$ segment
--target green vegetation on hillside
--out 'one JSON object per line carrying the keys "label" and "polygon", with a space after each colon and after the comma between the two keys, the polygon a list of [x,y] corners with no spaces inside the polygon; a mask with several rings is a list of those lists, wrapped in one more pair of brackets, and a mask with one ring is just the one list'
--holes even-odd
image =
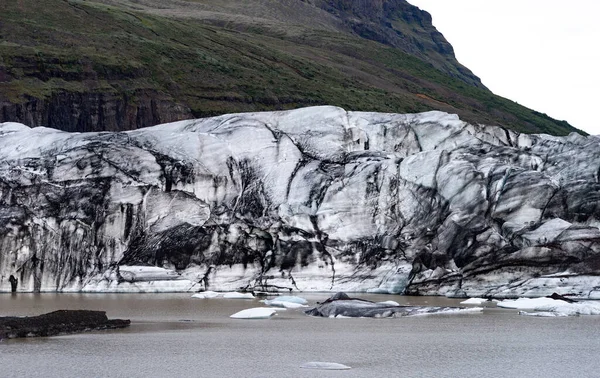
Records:
{"label": "green vegetation on hillside", "polygon": [[189,108],[193,116],[200,117],[234,112],[285,109],[311,105],[330,104],[353,110],[405,113],[436,109],[459,114],[462,119],[475,123],[498,124],[523,132],[542,132],[560,135],[575,131],[568,123],[556,120],[447,75],[425,62],[398,49],[358,37],[354,34],[294,25],[292,34],[259,23],[243,28],[204,22],[198,18],[167,16],[96,1],[38,0],[6,1],[0,17],[0,103],[22,103],[31,98],[46,99],[57,93],[129,93],[134,100],[137,91],[150,90],[160,93]]}

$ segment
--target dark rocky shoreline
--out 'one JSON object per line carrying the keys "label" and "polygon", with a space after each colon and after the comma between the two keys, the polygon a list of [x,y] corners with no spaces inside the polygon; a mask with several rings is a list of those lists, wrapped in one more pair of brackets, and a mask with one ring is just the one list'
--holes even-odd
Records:
{"label": "dark rocky shoreline", "polygon": [[0,317],[0,339],[7,339],[29,337],[39,337],[78,333],[95,330],[104,330],[124,328],[130,326],[130,320],[120,319],[108,319],[104,311],[78,310],[59,310],[50,313],[29,317]]}

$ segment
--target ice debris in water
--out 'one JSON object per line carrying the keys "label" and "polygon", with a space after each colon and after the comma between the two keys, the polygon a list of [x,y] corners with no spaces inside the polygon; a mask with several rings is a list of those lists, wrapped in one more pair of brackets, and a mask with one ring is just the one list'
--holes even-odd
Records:
{"label": "ice debris in water", "polygon": [[264,303],[269,306],[274,307],[278,307],[287,309],[291,309],[304,308],[309,307],[306,305],[290,302],[285,302],[271,301],[268,303]]}
{"label": "ice debris in water", "polygon": [[554,305],[558,302],[560,303],[567,304],[567,302],[561,300],[557,300],[545,297],[538,298],[521,298],[514,300],[504,300],[497,303],[498,307],[513,309],[534,309],[541,306],[548,305]]}
{"label": "ice debris in water", "polygon": [[261,308],[252,308],[243,310],[236,313],[230,316],[230,318],[239,319],[265,319],[269,318],[277,313],[277,309],[260,307]]}
{"label": "ice debris in water", "polygon": [[287,308],[292,309],[297,308],[306,307],[307,300],[303,298],[295,296],[281,296],[270,300],[263,300],[262,302],[269,306]]}
{"label": "ice debris in water", "polygon": [[308,362],[300,366],[301,368],[308,369],[331,370],[347,370],[352,368],[348,366],[339,363],[327,362]]}
{"label": "ice debris in water", "polygon": [[556,312],[533,312],[519,311],[519,315],[537,317],[565,317],[569,316],[568,314]]}
{"label": "ice debris in water", "polygon": [[219,296],[220,294],[216,292],[212,291],[206,291],[198,293],[192,295],[192,298],[204,299],[209,298],[214,298]]}
{"label": "ice debris in water", "polygon": [[487,301],[487,299],[483,298],[470,298],[466,300],[459,303],[464,305],[466,304],[477,305],[479,305]]}
{"label": "ice debris in water", "polygon": [[255,298],[253,294],[251,293],[230,292],[229,292],[223,294],[223,298],[230,299],[253,299]]}
{"label": "ice debris in water", "polygon": [[543,297],[541,298],[522,298],[515,300],[505,300],[497,303],[498,307],[517,309],[521,310],[528,309],[543,312],[558,313],[570,316],[583,315],[600,315],[600,302],[584,301],[570,303],[564,300]]}

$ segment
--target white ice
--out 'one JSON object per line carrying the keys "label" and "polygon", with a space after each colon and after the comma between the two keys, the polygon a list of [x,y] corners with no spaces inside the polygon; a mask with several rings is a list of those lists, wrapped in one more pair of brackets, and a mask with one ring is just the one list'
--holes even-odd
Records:
{"label": "white ice", "polygon": [[286,309],[291,309],[304,308],[309,306],[292,302],[274,302],[270,304],[270,306],[281,307],[285,308]]}
{"label": "white ice", "polygon": [[521,310],[528,309],[543,312],[547,312],[565,314],[570,316],[583,315],[600,315],[600,303],[598,302],[584,301],[571,303],[561,300],[556,300],[544,297],[542,298],[522,298],[515,300],[505,300],[497,303],[498,307],[517,309]]}
{"label": "white ice", "polygon": [[228,299],[253,299],[255,298],[253,294],[251,293],[230,292],[229,292],[223,294],[223,298]]}
{"label": "white ice", "polygon": [[537,317],[565,317],[569,316],[569,315],[565,313],[555,312],[547,312],[549,311],[543,312],[533,312],[519,311],[519,315]]}
{"label": "white ice", "polygon": [[481,307],[474,307],[470,308],[454,308],[441,310],[437,312],[429,312],[417,313],[410,316],[425,316],[443,314],[443,315],[454,314],[461,314],[470,313],[483,312],[484,309]]}
{"label": "white ice", "polygon": [[209,298],[214,298],[219,296],[220,294],[216,292],[212,291],[206,291],[198,293],[192,295],[192,298],[204,299]]}
{"label": "white ice", "polygon": [[351,369],[351,367],[339,363],[327,362],[308,362],[300,366],[301,368],[306,369],[331,370],[346,370]]}
{"label": "white ice", "polygon": [[587,301],[571,303],[567,303],[563,301],[555,301],[561,303],[550,303],[536,307],[535,310],[542,311],[546,311],[566,314],[570,316],[585,315],[600,315],[600,303],[596,302]]}
{"label": "white ice", "polygon": [[278,311],[272,308],[267,308],[262,307],[258,308],[252,308],[243,310],[236,313],[230,316],[230,318],[239,319],[266,319],[272,317]]}
{"label": "white ice", "polygon": [[487,301],[487,299],[483,298],[470,298],[466,300],[459,303],[465,305],[479,305]]}
{"label": "white ice", "polygon": [[520,309],[518,310],[527,309],[535,309],[544,306],[555,306],[558,304],[569,304],[565,301],[552,299],[545,297],[541,297],[539,298],[521,298],[514,300],[504,300],[497,303],[498,307],[513,309]]}
{"label": "white ice", "polygon": [[380,304],[392,306],[400,306],[400,304],[398,302],[390,300],[386,301],[380,302],[377,302]]}
{"label": "white ice", "polygon": [[[280,296],[270,300],[263,300],[262,302],[269,306],[292,308],[304,307],[301,305],[305,305],[308,303],[307,300],[301,297],[293,296]],[[293,306],[287,307],[286,304],[289,306],[289,304],[296,304],[301,306]]]}

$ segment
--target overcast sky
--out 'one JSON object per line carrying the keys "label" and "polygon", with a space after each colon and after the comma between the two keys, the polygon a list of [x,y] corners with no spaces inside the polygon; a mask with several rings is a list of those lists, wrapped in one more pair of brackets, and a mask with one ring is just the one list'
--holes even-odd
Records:
{"label": "overcast sky", "polygon": [[432,14],[433,24],[453,46],[458,60],[475,73],[490,90],[499,95],[560,120],[567,120],[570,124],[591,134],[600,134],[600,122],[597,112],[600,108],[600,0],[407,0],[412,4]]}

